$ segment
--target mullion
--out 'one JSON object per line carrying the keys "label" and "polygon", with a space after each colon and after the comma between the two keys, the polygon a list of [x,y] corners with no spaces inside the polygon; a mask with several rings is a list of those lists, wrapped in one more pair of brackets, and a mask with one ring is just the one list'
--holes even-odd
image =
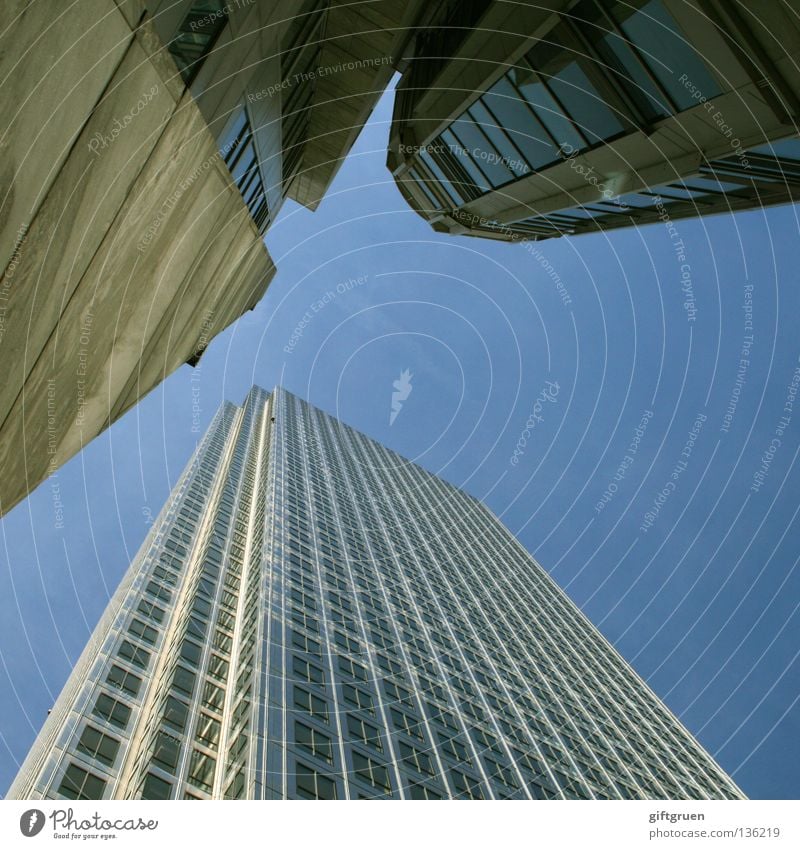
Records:
{"label": "mullion", "polygon": [[[454,136],[465,153],[484,177],[489,188],[489,191],[493,191],[499,187],[494,185],[494,181],[490,178],[485,170],[481,167],[480,163],[476,158],[471,156],[471,153],[458,134],[455,128],[455,120],[448,128],[452,135]],[[464,112],[461,117],[468,114]],[[481,134],[488,139],[482,131]],[[493,149],[494,145],[490,143]],[[472,120],[470,117],[468,120]]]}
{"label": "mullion", "polygon": [[237,186],[237,187],[244,198],[249,193],[252,188],[254,182],[260,174],[259,175],[258,163],[252,168],[245,172],[245,179],[242,180],[241,185]]}
{"label": "mullion", "polygon": [[[584,140],[585,150],[598,144],[590,140],[579,123],[573,117],[570,110],[566,109],[562,100],[556,93],[550,84],[548,78],[525,57],[526,62],[536,76],[537,80],[542,84],[547,92],[570,123],[580,138]],[[523,99],[528,107],[532,112],[532,108],[523,95]],[[561,143],[556,148],[561,150]],[[517,88],[513,82],[509,80],[509,82]]]}
{"label": "mullion", "polygon": [[608,10],[603,0],[594,0],[595,4],[599,7],[601,12],[608,22],[613,30],[629,47],[634,57],[658,91],[664,96],[666,102],[672,111],[672,115],[677,114],[681,111],[677,106],[676,102],[654,74],[646,60],[642,56],[641,52],[635,44],[627,35]]}
{"label": "mullion", "polygon": [[[585,34],[576,23],[574,19],[565,16],[561,18],[568,28],[571,35],[583,52],[575,51],[576,58],[581,57],[590,60],[591,66],[588,71],[581,66],[591,82],[595,79],[601,81],[600,93],[608,105],[608,91],[612,92],[615,97],[626,108],[623,110],[614,110],[617,117],[621,111],[623,122],[639,129],[649,126],[650,122],[646,120],[640,110],[622,85],[615,79],[608,69],[608,65],[594,48]],[[660,85],[653,79],[649,69],[645,68],[646,74],[657,86],[657,90],[661,91]],[[624,65],[621,69],[624,75],[625,71]],[[635,57],[641,64],[641,60],[636,55]]]}
{"label": "mullion", "polygon": [[251,139],[251,130],[249,120],[246,120],[245,124],[233,147],[230,160],[226,160],[226,165],[232,173],[234,169]]}
{"label": "mullion", "polygon": [[[443,205],[440,201],[438,206],[445,209],[448,204],[460,206],[464,203],[464,199],[459,197],[457,201],[454,200],[444,183],[436,174],[434,170],[425,161],[421,159],[416,166],[428,187],[432,190],[438,191],[447,199]],[[444,176],[448,183],[452,183],[443,171],[441,176]],[[436,163],[431,156],[431,161],[441,170],[441,166]],[[453,187],[454,192],[456,187]]]}
{"label": "mullion", "polygon": [[[563,144],[554,137],[545,124],[536,113],[533,107],[528,101],[515,81],[507,73],[506,77],[508,84],[512,87],[527,110],[538,124],[544,129],[546,135],[552,142],[557,152],[561,150]],[[547,83],[539,71],[528,62],[528,65],[535,76],[537,81],[542,84],[547,92],[553,99],[563,115],[569,122],[583,140],[585,144],[589,144],[585,135]],[[488,105],[484,104],[487,111],[492,112]]]}

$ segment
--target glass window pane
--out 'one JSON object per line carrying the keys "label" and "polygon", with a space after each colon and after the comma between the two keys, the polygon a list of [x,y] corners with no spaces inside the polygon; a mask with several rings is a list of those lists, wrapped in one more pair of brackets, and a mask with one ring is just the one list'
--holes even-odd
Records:
{"label": "glass window pane", "polygon": [[160,731],[156,736],[153,746],[152,757],[153,763],[168,772],[174,774],[178,763],[180,751],[180,741],[174,737],[164,732]]}
{"label": "glass window pane", "polygon": [[441,208],[441,204],[435,197],[428,187],[427,182],[414,168],[410,168],[408,173],[410,177],[414,182],[421,189],[431,206],[430,210],[437,210]]}
{"label": "glass window pane", "polygon": [[[671,114],[671,108],[648,72],[643,59],[637,56],[628,40],[613,30],[613,25],[603,12],[600,4],[592,0],[583,0],[571,10],[571,15],[577,20],[581,22],[580,27],[585,37],[596,49],[607,71],[618,85],[622,87],[640,110],[644,119],[650,121]],[[616,19],[621,20],[626,13],[622,12]]]}
{"label": "glass window pane", "polygon": [[628,3],[616,3],[612,13],[626,35],[638,49],[654,75],[671,96],[681,111],[699,103],[692,96],[692,90],[679,79],[684,75],[708,100],[720,94],[720,89],[705,63],[686,39],[678,24],[660,0],[651,0],[637,10],[632,10]]}
{"label": "glass window pane", "polygon": [[754,148],[750,148],[748,152],[761,155],[786,159],[800,160],[800,140],[792,138],[766,144]]}
{"label": "glass window pane", "polygon": [[465,113],[451,124],[451,129],[468,154],[486,176],[494,188],[514,180],[514,175],[504,163],[502,155],[481,131],[469,113]]}
{"label": "glass window pane", "polygon": [[216,763],[215,759],[197,750],[193,750],[191,758],[190,767],[188,775],[188,781],[195,786],[208,792],[211,792]]}
{"label": "glass window pane", "polygon": [[98,697],[94,710],[94,714],[104,719],[108,722],[122,728],[126,726],[131,713],[130,708],[124,704],[112,698],[108,694],[101,693]]}
{"label": "glass window pane", "polygon": [[[499,124],[499,118],[490,113],[482,102],[478,101],[468,110],[468,114],[481,128],[504,159],[504,163],[516,178],[522,177],[531,172],[531,166],[523,156],[523,152],[514,145],[517,139],[512,139]],[[555,159],[555,151],[550,142],[546,137],[531,115],[531,132],[537,132],[542,138],[542,151],[549,160]]]}
{"label": "glass window pane", "polygon": [[706,178],[694,177],[683,182],[687,188],[702,192],[708,191],[713,192],[721,192],[726,193],[740,190],[744,188],[741,184],[721,181],[711,178]]}
{"label": "glass window pane", "polygon": [[69,764],[57,793],[69,799],[101,799],[107,782],[74,764]]}
{"label": "glass window pane", "polygon": [[445,175],[439,166],[435,163],[430,155],[426,150],[420,151],[420,157],[436,178],[441,186],[446,192],[455,206],[459,206],[463,203],[463,199],[461,195]]}
{"label": "glass window pane", "polygon": [[[573,125],[542,82],[533,72],[525,72],[522,68],[511,70],[509,77],[516,85],[525,100],[531,107],[539,119],[548,129],[559,145],[568,145],[574,149],[582,149],[586,144]],[[515,91],[511,83],[503,79],[491,90],[510,98]],[[551,160],[556,159],[554,150],[551,155]],[[513,139],[517,141],[516,134]]]}
{"label": "glass window pane", "polygon": [[144,780],[140,794],[140,799],[157,800],[162,800],[169,799],[171,794],[172,785],[168,782],[160,778],[152,773],[148,773]]}
{"label": "glass window pane", "polygon": [[445,130],[439,138],[440,141],[467,172],[476,188],[482,192],[486,192],[490,191],[491,187],[486,177],[473,161],[469,154],[466,150],[450,130]]}
{"label": "glass window pane", "polygon": [[576,61],[572,61],[557,70],[553,69],[553,74],[549,80],[549,84],[553,92],[578,126],[588,138],[591,144],[605,140],[623,131],[623,125],[592,84],[584,71]]}
{"label": "glass window pane", "polygon": [[169,695],[166,700],[163,718],[165,722],[180,730],[184,730],[188,714],[188,706],[181,701]]}

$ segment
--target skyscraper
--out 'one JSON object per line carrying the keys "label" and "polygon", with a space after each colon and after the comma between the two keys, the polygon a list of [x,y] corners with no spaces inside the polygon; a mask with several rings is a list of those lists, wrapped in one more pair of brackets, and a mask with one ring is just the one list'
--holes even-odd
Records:
{"label": "skyscraper", "polygon": [[11,798],[561,798],[742,798],[738,788],[482,503],[280,388],[270,394],[255,386],[241,409],[228,402],[220,409],[109,605],[12,786]]}

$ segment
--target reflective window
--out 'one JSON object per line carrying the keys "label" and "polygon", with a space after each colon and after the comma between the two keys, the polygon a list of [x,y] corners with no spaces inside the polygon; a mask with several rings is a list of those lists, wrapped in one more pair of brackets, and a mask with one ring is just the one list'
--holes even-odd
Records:
{"label": "reflective window", "polygon": [[581,0],[523,58],[456,119],[419,156],[455,206],[508,183],[654,121],[697,105],[691,91],[699,89],[708,100],[721,92],[705,62],[687,42],[678,23],[660,0]]}
{"label": "reflective window", "polygon": [[131,715],[131,711],[130,707],[106,694],[102,692],[98,697],[93,712],[95,715],[120,728],[125,728]]}
{"label": "reflective window", "polygon": [[119,746],[119,742],[91,726],[86,726],[76,746],[76,750],[108,766],[113,765]]}
{"label": "reflective window", "polygon": [[297,794],[303,798],[312,799],[337,799],[336,785],[333,780],[310,767],[298,761],[296,765],[296,786]]}
{"label": "reflective window", "polygon": [[175,60],[184,82],[188,85],[193,81],[214,44],[227,22],[227,6],[224,0],[206,0],[193,4],[189,12],[180,25],[176,34],[169,44],[169,50]]}
{"label": "reflective window", "polygon": [[57,792],[63,797],[76,800],[83,799],[102,799],[106,781],[75,764],[70,764],[67,769]]}

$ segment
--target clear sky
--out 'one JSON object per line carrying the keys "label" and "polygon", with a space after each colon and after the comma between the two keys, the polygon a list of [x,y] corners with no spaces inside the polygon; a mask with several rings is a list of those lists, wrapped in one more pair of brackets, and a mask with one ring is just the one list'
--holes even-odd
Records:
{"label": "clear sky", "polygon": [[[241,403],[253,382],[270,389],[278,383],[482,499],[493,509],[752,798],[797,798],[800,786],[799,641],[800,402],[786,404],[800,356],[797,211],[791,207],[676,223],[681,247],[663,225],[530,244],[507,244],[436,234],[404,204],[384,165],[392,97],[385,96],[316,213],[287,204],[266,239],[279,271],[260,305],[210,344],[197,370],[184,366],[0,522],[0,793],[6,789],[112,593],[221,400]],[[411,390],[391,424],[393,384],[409,370]],[[63,504],[63,527],[56,527],[58,500]]]}

